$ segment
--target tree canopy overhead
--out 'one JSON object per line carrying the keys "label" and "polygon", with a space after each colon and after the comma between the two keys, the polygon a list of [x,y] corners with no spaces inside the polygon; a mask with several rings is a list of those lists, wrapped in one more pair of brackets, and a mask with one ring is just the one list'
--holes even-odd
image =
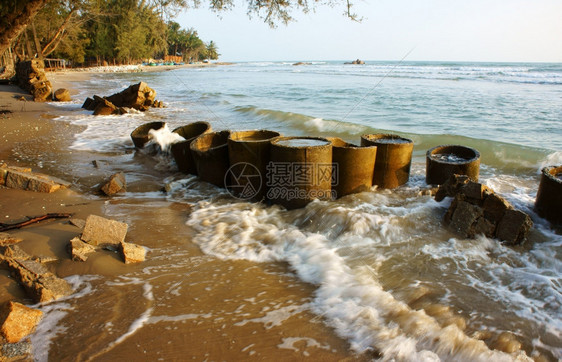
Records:
{"label": "tree canopy overhead", "polygon": [[[77,62],[83,62],[85,58],[111,59],[123,62],[151,57],[157,54],[164,55],[181,53],[185,60],[214,59],[218,58],[217,47],[214,42],[204,43],[198,36],[194,29],[180,29],[178,24],[170,20],[182,9],[202,6],[205,2],[201,0],[1,0],[0,9],[0,56],[16,41],[16,52],[19,57],[46,56],[52,53],[64,56]],[[286,24],[292,20],[291,11],[308,12],[318,5],[344,5],[346,15],[356,21],[356,15],[351,12],[351,0],[247,0],[248,16],[256,15],[273,28],[280,23]],[[233,0],[208,0],[210,9],[218,12],[232,9],[235,5]]]}

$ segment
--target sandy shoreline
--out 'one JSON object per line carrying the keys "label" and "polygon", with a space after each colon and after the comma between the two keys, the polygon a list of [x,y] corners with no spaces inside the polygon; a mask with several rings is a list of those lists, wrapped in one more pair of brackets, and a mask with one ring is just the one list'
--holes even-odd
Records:
{"label": "sandy shoreline", "polygon": [[[109,176],[126,155],[103,155],[69,151],[74,134],[82,129],[51,118],[72,111],[46,104],[32,102],[29,96],[15,86],[0,85],[0,110],[7,111],[0,116],[0,161],[12,166],[23,166],[72,182],[70,189],[47,194],[10,189],[0,186],[0,222],[11,223],[51,212],[73,213],[76,218],[84,219],[91,213],[129,223],[126,240],[144,246],[149,250],[146,262],[136,265],[125,265],[116,252],[100,251],[84,262],[72,262],[66,249],[70,239],[80,234],[80,230],[63,219],[39,223],[9,233],[24,240],[18,246],[31,255],[53,257],[58,259],[47,267],[60,277],[78,280],[85,275],[90,277],[78,285],[90,284],[94,291],[86,298],[77,297],[61,304],[65,317],[52,323],[62,324],[61,328],[76,332],[71,339],[64,333],[38,332],[31,339],[40,346],[49,345],[48,356],[63,360],[134,358],[138,360],[183,359],[189,356],[197,360],[209,359],[261,359],[276,356],[286,359],[302,358],[303,354],[313,360],[365,359],[350,352],[349,343],[335,335],[334,331],[320,322],[318,317],[294,302],[308,304],[314,293],[313,287],[296,279],[284,263],[257,264],[246,261],[226,261],[202,254],[198,246],[190,242],[193,231],[186,224],[190,211],[188,205],[161,200],[147,201],[122,197],[111,199],[97,195],[97,185]],[[2,270],[0,274],[0,303],[11,299],[30,306],[33,302],[10,276],[9,272]],[[67,72],[46,73],[56,89],[60,87],[73,88],[73,83],[86,80],[90,72]],[[130,190],[156,191],[162,188],[163,175],[131,184]],[[148,312],[154,314],[155,322],[137,322]],[[279,318],[284,323],[266,322],[271,306],[273,321]],[[291,341],[299,341],[300,336],[308,336],[312,342],[305,338],[294,349]],[[99,169],[92,166],[92,160],[104,158]],[[145,301],[147,287],[142,288],[142,282],[150,285],[150,297]],[[188,275],[185,280],[176,280],[177,275]],[[120,284],[128,279],[144,281]],[[118,339],[119,333],[129,336],[125,340]],[[113,325],[110,332],[105,325]],[[27,101],[17,100],[23,96]]]}

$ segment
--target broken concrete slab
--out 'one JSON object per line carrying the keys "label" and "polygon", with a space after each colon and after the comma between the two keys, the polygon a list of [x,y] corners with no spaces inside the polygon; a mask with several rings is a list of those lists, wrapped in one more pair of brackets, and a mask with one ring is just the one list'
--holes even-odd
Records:
{"label": "broken concrete slab", "polygon": [[32,170],[27,168],[7,167],[1,169],[0,175],[4,181],[5,186],[9,188],[40,192],[50,193],[62,188],[68,187],[70,183],[51,176],[39,173],[34,173],[30,171]]}
{"label": "broken concrete slab", "polygon": [[101,191],[108,196],[116,195],[117,193],[126,191],[126,183],[125,176],[122,172],[118,172],[110,177],[110,179],[101,187]]}
{"label": "broken concrete slab", "polygon": [[1,255],[7,258],[11,258],[19,260],[30,260],[32,257],[17,245],[9,245],[11,246],[0,247],[0,249]]}
{"label": "broken concrete slab", "polygon": [[10,301],[3,305],[0,311],[0,324],[1,322],[0,332],[5,339],[10,343],[17,343],[34,331],[41,318],[42,318],[43,312],[39,310],[30,308],[17,302]]}
{"label": "broken concrete slab", "polygon": [[76,237],[69,241],[68,250],[73,261],[80,261],[84,262],[88,259],[88,255],[96,251],[95,247],[83,241],[80,238]]}
{"label": "broken concrete slab", "polygon": [[32,353],[31,342],[28,340],[24,340],[16,343],[6,343],[1,346],[0,351],[0,360],[5,361],[22,361],[33,360],[31,353]]}
{"label": "broken concrete slab", "polygon": [[137,263],[142,262],[145,260],[146,253],[146,249],[139,245],[131,243],[123,242],[119,246],[119,250],[124,260],[125,264]]}
{"label": "broken concrete slab", "polygon": [[127,232],[128,226],[126,223],[122,223],[117,221],[108,219],[95,215],[91,215],[86,219],[86,223],[81,238],[85,242],[95,246],[109,244],[118,247],[119,244],[124,241]]}
{"label": "broken concrete slab", "polygon": [[494,193],[492,193],[486,197],[483,204],[484,214],[486,218],[495,223],[499,222],[503,217],[506,211],[513,208],[511,204],[506,200],[500,196]]}
{"label": "broken concrete slab", "polygon": [[0,246],[4,246],[16,244],[22,241],[23,239],[18,238],[8,233],[4,232],[0,232]]}
{"label": "broken concrete slab", "polygon": [[0,260],[12,273],[14,277],[25,289],[28,294],[37,302],[49,302],[71,294],[73,292],[71,286],[63,279],[59,278],[48,270],[45,266],[38,262],[33,260],[21,260],[2,256]]}
{"label": "broken concrete slab", "polygon": [[69,218],[69,223],[77,227],[82,230],[84,229],[86,222],[85,220],[77,218],[71,218],[70,220]]}

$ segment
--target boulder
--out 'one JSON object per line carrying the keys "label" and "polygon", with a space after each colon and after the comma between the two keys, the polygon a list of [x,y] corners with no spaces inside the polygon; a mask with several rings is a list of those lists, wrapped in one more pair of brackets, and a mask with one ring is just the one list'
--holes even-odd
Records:
{"label": "boulder", "polygon": [[61,102],[66,102],[71,101],[71,99],[70,92],[66,89],[64,88],[60,88],[55,91],[53,95],[53,100]]}
{"label": "boulder", "polygon": [[111,196],[120,192],[126,191],[126,183],[125,176],[121,171],[111,176],[109,180],[101,187],[101,191],[108,196]]}
{"label": "boulder", "polygon": [[119,107],[133,108],[142,111],[146,110],[153,105],[157,93],[144,82],[140,82],[130,86],[121,92],[112,95],[105,98],[110,102]]}
{"label": "boulder", "polygon": [[34,331],[44,313],[39,310],[30,308],[17,302],[8,301],[2,308],[0,312],[0,320],[1,326],[0,331],[4,338],[10,343],[16,343],[26,337]]}
{"label": "boulder", "polygon": [[35,102],[44,102],[52,99],[52,86],[49,80],[41,80],[33,83],[31,92],[33,96]]}
{"label": "boulder", "polygon": [[143,262],[145,259],[146,254],[146,250],[144,247],[132,243],[122,242],[119,246],[119,251],[121,254],[126,265],[127,264]]}
{"label": "boulder", "polygon": [[473,226],[477,221],[483,214],[482,208],[465,201],[458,201],[454,212],[451,218],[450,227],[452,229],[456,232],[464,237],[474,237],[475,233]]}
{"label": "boulder", "polygon": [[[95,109],[96,103],[94,99],[88,97],[84,102],[81,108],[92,111]],[[95,95],[94,97],[96,97]]]}
{"label": "boulder", "polygon": [[96,251],[95,247],[83,241],[79,238],[75,236],[70,242],[68,246],[68,251],[73,261],[80,261],[84,262],[88,259],[88,255]]}
{"label": "boulder", "polygon": [[86,223],[81,238],[85,242],[95,246],[102,245],[112,245],[117,247],[120,243],[124,241],[127,232],[128,226],[126,223],[122,223],[117,221],[108,219],[95,215],[91,215],[86,219]]}
{"label": "boulder", "polygon": [[95,104],[94,113],[92,114],[97,115],[105,115],[118,114],[119,112],[118,108],[112,103],[106,99],[98,96],[94,96]]}
{"label": "boulder", "polygon": [[441,186],[434,197],[438,202],[448,196],[455,196],[444,216],[444,223],[457,233],[463,237],[473,237],[480,234],[490,237],[494,237],[509,245],[515,245],[523,242],[532,226],[531,218],[523,212],[515,209],[509,202],[484,185],[469,180],[467,176],[454,175]]}
{"label": "boulder", "polygon": [[497,226],[496,233],[496,237],[509,245],[514,245],[521,244],[525,239],[529,231],[533,224],[531,218],[525,213],[519,210],[508,209],[505,213]]}
{"label": "boulder", "polygon": [[455,197],[460,191],[470,180],[468,176],[462,175],[455,175],[450,178],[444,183],[440,185],[435,195],[435,200],[438,202],[442,201],[446,197]]}

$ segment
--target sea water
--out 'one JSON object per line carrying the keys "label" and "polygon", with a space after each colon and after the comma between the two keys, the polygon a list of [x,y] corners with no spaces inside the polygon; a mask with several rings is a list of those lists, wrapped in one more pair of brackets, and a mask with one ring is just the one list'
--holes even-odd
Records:
{"label": "sea water", "polygon": [[[551,360],[562,359],[562,240],[533,209],[542,166],[562,164],[562,64],[445,63],[429,62],[369,62],[365,65],[345,65],[341,62],[317,62],[296,68],[291,62],[249,62],[217,67],[179,69],[166,72],[123,74],[94,74],[82,87],[75,105],[76,113],[62,119],[83,127],[69,148],[108,160],[108,167],[126,171],[130,190],[124,198],[106,205],[106,214],[136,226],[138,242],[151,248],[144,269],[111,277],[92,277],[76,280],[82,293],[60,303],[61,309],[45,308],[50,327],[34,337],[34,343],[54,355],[65,351],[64,330],[79,330],[73,337],[99,347],[85,356],[117,356],[127,343],[143,345],[145,355],[155,349],[154,358],[189,356],[222,360],[228,356],[271,358],[286,353],[284,358],[342,358],[335,341],[319,333],[326,330],[344,341],[351,356],[392,360],[523,360],[539,356]],[[171,129],[196,121],[209,121],[214,130],[270,129],[288,136],[337,136],[357,144],[362,134],[393,133],[415,141],[410,182],[395,190],[372,190],[333,201],[314,201],[302,210],[291,210],[233,199],[226,191],[198,181],[196,177],[175,173],[172,159],[134,150],[129,135],[138,125],[155,120],[167,122]],[[440,144],[457,144],[475,148],[482,154],[480,181],[532,216],[535,226],[526,245],[512,248],[490,238],[464,239],[445,229],[441,221],[450,201],[437,202],[425,194],[425,151]],[[167,107],[123,116],[93,116],[78,107],[87,95],[109,95],[141,80],[148,83]],[[108,315],[72,318],[87,309],[98,310],[114,294],[119,302]],[[78,160],[65,171],[86,183],[87,176]],[[242,345],[207,344],[207,338],[243,340]],[[178,334],[202,339],[205,343],[187,348]],[[269,342],[265,336],[280,328],[287,328]],[[190,212],[177,212],[178,205],[188,205]],[[89,330],[88,323],[95,323],[101,327]]]}

